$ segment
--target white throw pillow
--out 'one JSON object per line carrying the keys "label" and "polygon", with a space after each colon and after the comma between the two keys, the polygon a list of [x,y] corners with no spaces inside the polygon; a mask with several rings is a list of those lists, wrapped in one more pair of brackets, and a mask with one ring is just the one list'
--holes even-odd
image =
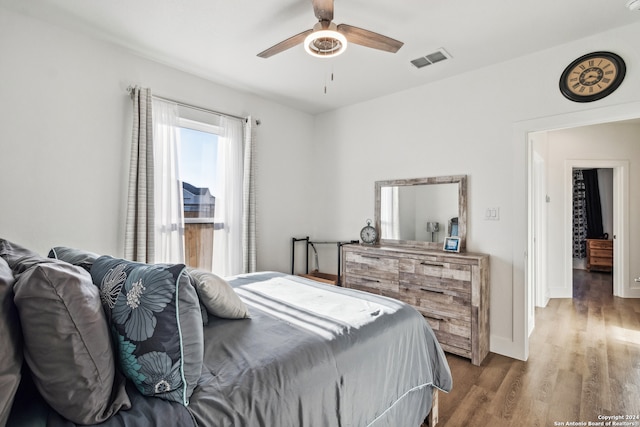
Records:
{"label": "white throw pillow", "polygon": [[187,271],[192,278],[198,294],[202,303],[206,308],[209,313],[218,317],[230,319],[242,319],[250,317],[246,306],[226,280],[210,272],[187,267]]}

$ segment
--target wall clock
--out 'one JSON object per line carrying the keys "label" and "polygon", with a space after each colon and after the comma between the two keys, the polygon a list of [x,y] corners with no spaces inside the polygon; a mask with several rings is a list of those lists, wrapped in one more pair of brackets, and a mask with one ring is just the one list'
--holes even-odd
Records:
{"label": "wall clock", "polygon": [[374,244],[377,240],[377,231],[375,227],[371,226],[371,221],[369,218],[367,221],[367,225],[361,229],[360,236],[363,243],[368,244]]}
{"label": "wall clock", "polygon": [[622,58],[613,52],[594,52],[581,56],[568,65],[562,74],[559,83],[561,93],[567,98],[576,102],[592,102],[603,98],[607,96],[617,89],[624,79],[626,71],[626,66]]}

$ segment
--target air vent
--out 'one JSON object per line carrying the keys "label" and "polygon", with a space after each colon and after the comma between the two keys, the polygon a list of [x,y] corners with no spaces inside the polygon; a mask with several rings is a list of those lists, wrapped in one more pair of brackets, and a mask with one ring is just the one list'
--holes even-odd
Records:
{"label": "air vent", "polygon": [[421,57],[415,59],[411,61],[410,60],[411,64],[417,68],[422,68],[426,66],[430,65],[452,58],[450,54],[444,49],[440,48],[434,52]]}

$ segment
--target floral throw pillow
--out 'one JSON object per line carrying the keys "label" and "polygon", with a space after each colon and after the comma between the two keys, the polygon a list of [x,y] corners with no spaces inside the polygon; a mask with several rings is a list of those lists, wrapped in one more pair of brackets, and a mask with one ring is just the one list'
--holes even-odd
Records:
{"label": "floral throw pillow", "polygon": [[114,338],[120,369],[135,385],[142,394],[187,404],[200,376],[203,357],[203,340],[202,319],[198,298],[184,265],[154,265],[132,262],[107,256],[97,258],[90,270],[94,284],[100,288],[101,301],[107,313]]}

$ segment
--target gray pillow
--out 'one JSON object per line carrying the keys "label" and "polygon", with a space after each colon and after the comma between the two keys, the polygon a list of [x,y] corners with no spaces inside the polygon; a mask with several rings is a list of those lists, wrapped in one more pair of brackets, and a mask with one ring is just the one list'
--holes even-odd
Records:
{"label": "gray pillow", "polygon": [[201,375],[204,349],[202,319],[197,295],[183,264],[169,265],[153,265],[133,262],[102,255],[93,263],[91,274],[94,284],[100,287],[101,298],[107,312],[116,343],[119,367],[143,395],[157,397],[187,405]]}
{"label": "gray pillow", "polygon": [[0,239],[0,257],[4,258],[9,266],[12,270],[15,277],[34,265],[47,260],[35,252],[4,239]]}
{"label": "gray pillow", "polygon": [[93,262],[100,256],[94,253],[78,249],[61,246],[53,247],[49,252],[48,257],[58,259],[83,268],[89,273]]}
{"label": "gray pillow", "polygon": [[13,289],[14,279],[10,268],[4,259],[0,257],[0,391],[0,426],[4,426],[9,416],[17,389],[21,379],[21,367],[23,362],[21,337],[17,312],[13,302]]}
{"label": "gray pillow", "polygon": [[92,283],[90,275],[83,269],[61,261],[43,259],[43,263],[32,265],[20,275],[14,285],[14,301],[19,313],[24,340],[24,354],[39,392],[48,404],[64,417],[77,424],[93,424],[105,421],[120,409],[130,409],[130,403],[124,387],[124,381],[116,373],[113,349],[105,314],[100,301],[99,291]]}
{"label": "gray pillow", "polygon": [[250,317],[249,312],[246,306],[226,280],[210,272],[187,267],[188,271],[192,278],[201,301],[209,313],[221,318],[234,319],[242,319]]}

